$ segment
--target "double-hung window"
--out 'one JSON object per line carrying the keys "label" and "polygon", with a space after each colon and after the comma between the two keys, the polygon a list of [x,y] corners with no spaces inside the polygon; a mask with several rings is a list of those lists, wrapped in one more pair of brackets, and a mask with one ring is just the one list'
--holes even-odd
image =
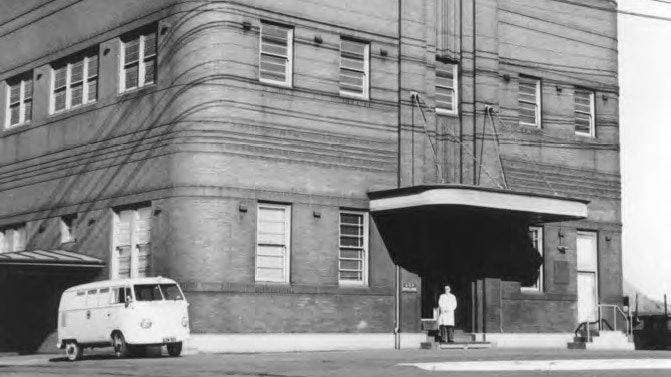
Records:
{"label": "double-hung window", "polygon": [[365,99],[369,99],[369,44],[347,39],[341,39],[340,46],[340,95],[344,96],[361,98]]}
{"label": "double-hung window", "polygon": [[458,64],[436,61],[436,113],[441,114],[445,114],[456,115],[458,112],[458,94],[457,90],[458,70]]}
{"label": "double-hung window", "polygon": [[22,124],[30,121],[32,114],[32,98],[33,88],[32,71],[29,74],[14,78],[7,81],[8,92],[7,115],[6,124],[8,128]]}
{"label": "double-hung window", "polygon": [[290,259],[291,207],[287,205],[266,204],[264,203],[257,206],[257,234],[256,257],[256,270],[255,277],[256,281],[263,282],[289,283]]}
{"label": "double-hung window", "polygon": [[338,279],[340,284],[347,284],[366,285],[368,282],[368,215],[366,212],[354,211],[340,211]]}
{"label": "double-hung window", "polygon": [[112,255],[111,278],[133,278],[149,276],[151,257],[150,253],[151,239],[151,206],[137,208],[120,210],[114,212],[114,239]]}
{"label": "double-hung window", "polygon": [[541,127],[541,80],[534,78],[524,77],[520,77],[519,82],[518,109],[519,107],[519,123],[526,126]]}
{"label": "double-hung window", "polygon": [[98,90],[98,55],[96,51],[53,66],[52,79],[52,87],[51,112],[54,113],[96,101]]}
{"label": "double-hung window", "polygon": [[595,136],[595,127],[594,116],[595,112],[594,107],[594,92],[580,89],[576,89],[574,93],[575,109],[575,134],[593,137]]}
{"label": "double-hung window", "polygon": [[21,251],[25,250],[26,246],[26,225],[24,224],[18,225],[8,226],[0,229],[0,253],[10,252]]}
{"label": "double-hung window", "polygon": [[[542,256],[544,255],[543,250],[543,227],[529,227],[529,235],[532,245],[537,252]],[[543,275],[543,263],[539,268],[538,278],[534,284],[526,287],[522,287],[523,290],[528,291],[536,291],[543,292],[543,284],[544,280]]]}
{"label": "double-hung window", "polygon": [[264,22],[261,23],[260,46],[260,54],[259,77],[260,81],[287,86],[292,86],[293,28]]}
{"label": "double-hung window", "polygon": [[142,32],[135,33],[127,37],[121,38],[121,48],[122,52],[120,92],[139,88],[154,83],[156,79],[157,38],[156,30],[157,29],[153,28]]}

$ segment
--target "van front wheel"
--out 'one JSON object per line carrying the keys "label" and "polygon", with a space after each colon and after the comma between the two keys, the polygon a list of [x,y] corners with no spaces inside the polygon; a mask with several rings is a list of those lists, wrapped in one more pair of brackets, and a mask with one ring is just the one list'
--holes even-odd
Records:
{"label": "van front wheel", "polygon": [[112,336],[112,344],[114,349],[114,353],[117,358],[123,358],[128,356],[129,352],[128,346],[122,333],[120,332],[115,332]]}
{"label": "van front wheel", "polygon": [[67,357],[69,361],[74,361],[79,360],[82,358],[83,354],[83,347],[78,344],[74,341],[71,341],[66,343],[65,348],[65,352]]}
{"label": "van front wheel", "polygon": [[176,342],[178,343],[173,343],[167,344],[167,348],[168,354],[172,357],[176,357],[180,356],[182,349],[182,342]]}

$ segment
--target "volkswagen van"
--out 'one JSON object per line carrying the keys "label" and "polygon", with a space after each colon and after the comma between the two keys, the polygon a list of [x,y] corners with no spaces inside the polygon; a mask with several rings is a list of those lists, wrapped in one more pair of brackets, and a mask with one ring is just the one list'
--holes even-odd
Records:
{"label": "volkswagen van", "polygon": [[58,314],[58,347],[64,350],[69,360],[73,361],[82,358],[84,348],[113,347],[115,355],[119,357],[141,354],[149,346],[166,346],[169,355],[175,357],[181,354],[183,342],[189,337],[188,303],[180,287],[175,281],[162,277],[141,278],[101,281],[71,287],[62,294]]}

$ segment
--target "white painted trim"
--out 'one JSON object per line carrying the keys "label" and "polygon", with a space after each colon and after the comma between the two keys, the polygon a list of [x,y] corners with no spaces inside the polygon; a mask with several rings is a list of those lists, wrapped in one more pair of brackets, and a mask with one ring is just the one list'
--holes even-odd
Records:
{"label": "white painted trim", "polygon": [[[291,88],[293,84],[293,50],[294,28],[290,26],[268,23],[262,21],[259,33],[259,60],[258,69],[260,82]],[[263,42],[263,28],[264,24],[274,25],[272,26],[282,27],[287,29],[287,55],[286,57],[269,53],[264,53],[262,48]],[[261,75],[261,61],[264,54],[286,59],[285,74],[285,81],[280,81],[264,78]]]}
{"label": "white painted trim", "polygon": [[[369,252],[369,213],[366,211],[342,210],[339,213],[339,219],[338,226],[339,224],[338,245],[338,285],[357,286],[368,286],[369,282],[368,278],[369,272],[369,259],[370,261]],[[341,234],[340,231],[340,227],[342,224],[340,221],[340,214],[347,214],[362,215],[364,239],[363,252],[362,281],[340,280],[340,250],[341,246],[340,241]]]}
{"label": "white painted trim", "polygon": [[535,213],[557,215],[583,218],[587,218],[587,205],[581,202],[511,193],[507,193],[477,190],[465,188],[436,188],[415,194],[370,200],[370,208],[372,212],[432,205],[456,205]]}
{"label": "white painted trim", "polygon": [[435,87],[438,87],[452,89],[454,93],[453,96],[453,110],[448,109],[435,106],[435,110],[436,114],[441,115],[459,115],[459,75],[458,77],[459,69],[459,65],[456,63],[447,63],[437,62],[436,64],[452,65],[453,75],[453,88],[451,88],[440,86],[436,83]]}
{"label": "white painted trim", "polygon": [[[289,284],[291,277],[291,218],[292,216],[291,205],[272,204],[264,203],[257,203],[256,221],[255,244],[254,264],[255,282]],[[258,275],[257,261],[258,257],[259,239],[259,222],[260,218],[259,214],[261,208],[278,209],[284,210],[285,234],[284,233],[285,241],[285,252],[283,256],[283,278],[281,281],[273,280],[261,280]]]}
{"label": "white painted trim", "polygon": [[[539,269],[539,275],[536,286],[526,287],[521,287],[521,291],[525,293],[540,293],[544,292],[544,270],[545,266],[544,257],[542,263]],[[542,257],[544,256],[544,230],[542,226],[532,226],[534,227],[529,227],[530,231],[533,230],[537,232],[537,250]]]}

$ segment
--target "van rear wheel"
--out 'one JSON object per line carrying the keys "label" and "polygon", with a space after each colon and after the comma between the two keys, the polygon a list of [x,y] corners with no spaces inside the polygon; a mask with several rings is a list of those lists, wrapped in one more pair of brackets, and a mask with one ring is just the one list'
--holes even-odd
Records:
{"label": "van rear wheel", "polygon": [[83,347],[79,345],[76,341],[70,341],[66,343],[65,348],[65,352],[67,357],[69,361],[74,361],[79,360],[82,358],[83,354]]}
{"label": "van rear wheel", "polygon": [[129,348],[122,333],[117,331],[112,336],[112,344],[114,349],[114,353],[117,358],[123,358],[128,357],[129,353]]}
{"label": "van rear wheel", "polygon": [[176,357],[180,356],[182,349],[182,342],[176,342],[178,343],[173,343],[167,344],[167,348],[168,354],[172,357]]}

